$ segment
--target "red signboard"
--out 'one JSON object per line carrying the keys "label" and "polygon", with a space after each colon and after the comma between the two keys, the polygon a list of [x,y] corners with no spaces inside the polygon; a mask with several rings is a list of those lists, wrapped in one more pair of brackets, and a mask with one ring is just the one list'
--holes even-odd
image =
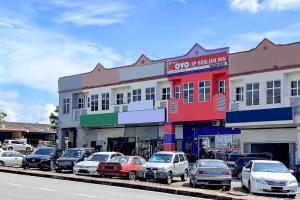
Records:
{"label": "red signboard", "polygon": [[167,64],[168,68],[168,74],[191,71],[215,67],[227,66],[228,59],[228,55],[227,50],[223,52],[200,56],[191,58],[187,58],[169,61],[168,62]]}

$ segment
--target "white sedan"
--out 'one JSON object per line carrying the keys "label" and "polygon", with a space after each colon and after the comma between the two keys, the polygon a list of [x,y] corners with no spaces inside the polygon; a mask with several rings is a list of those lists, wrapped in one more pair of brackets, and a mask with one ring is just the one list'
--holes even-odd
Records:
{"label": "white sedan", "polygon": [[0,152],[0,166],[7,166],[22,167],[23,162],[24,158],[24,155],[18,152],[14,151],[4,151]]}
{"label": "white sedan", "polygon": [[250,193],[271,194],[284,194],[289,196],[293,198],[297,195],[298,185],[296,178],[292,174],[290,170],[282,163],[278,161],[258,160],[252,160],[247,163],[243,169],[242,174],[242,184],[243,188],[247,188]]}
{"label": "white sedan", "polygon": [[93,154],[84,161],[76,163],[73,168],[73,170],[74,174],[79,175],[99,175],[97,171],[98,165],[101,162],[105,162],[109,161],[112,158],[116,156],[122,156],[124,155],[118,152],[98,152]]}

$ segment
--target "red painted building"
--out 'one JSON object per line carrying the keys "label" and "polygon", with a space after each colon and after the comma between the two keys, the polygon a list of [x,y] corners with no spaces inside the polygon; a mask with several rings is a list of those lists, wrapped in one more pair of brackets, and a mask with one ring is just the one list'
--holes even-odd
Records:
{"label": "red painted building", "polygon": [[229,94],[228,89],[228,48],[223,48],[212,50],[207,50],[197,44],[185,55],[167,60],[167,73],[168,79],[171,83],[173,91],[173,98],[169,100],[168,109],[168,122],[165,128],[165,150],[175,150],[175,135],[174,126],[179,124],[183,126],[183,145],[182,149],[185,151],[194,151],[197,155],[201,146],[210,149],[218,149],[221,143],[225,143],[219,138],[227,138],[227,140],[239,131],[226,128],[223,126],[226,112],[228,109]]}

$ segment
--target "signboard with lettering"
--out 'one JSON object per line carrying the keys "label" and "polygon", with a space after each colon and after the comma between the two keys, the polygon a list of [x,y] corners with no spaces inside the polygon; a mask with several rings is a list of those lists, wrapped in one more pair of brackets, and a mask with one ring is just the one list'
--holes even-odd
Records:
{"label": "signboard with lettering", "polygon": [[228,55],[227,50],[223,52],[217,53],[199,56],[198,57],[186,58],[181,59],[173,60],[167,62],[168,74],[172,74],[197,70],[206,69],[216,67],[220,67],[227,66],[228,60]]}

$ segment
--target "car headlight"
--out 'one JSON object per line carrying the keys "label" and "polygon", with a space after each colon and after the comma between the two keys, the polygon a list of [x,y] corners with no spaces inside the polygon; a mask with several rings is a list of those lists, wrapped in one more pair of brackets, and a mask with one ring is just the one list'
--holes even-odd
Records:
{"label": "car headlight", "polygon": [[79,165],[74,165],[74,168],[79,168]]}
{"label": "car headlight", "polygon": [[259,178],[253,178],[253,181],[258,183],[261,184],[266,184],[266,183],[263,179]]}
{"label": "car headlight", "polygon": [[139,170],[144,171],[146,170],[146,167],[140,167],[142,168]]}
{"label": "car headlight", "polygon": [[44,161],[49,161],[51,159],[49,158],[44,158],[40,160]]}
{"label": "car headlight", "polygon": [[289,180],[288,185],[297,184],[298,184],[297,180],[296,179],[291,181],[290,182]]}

